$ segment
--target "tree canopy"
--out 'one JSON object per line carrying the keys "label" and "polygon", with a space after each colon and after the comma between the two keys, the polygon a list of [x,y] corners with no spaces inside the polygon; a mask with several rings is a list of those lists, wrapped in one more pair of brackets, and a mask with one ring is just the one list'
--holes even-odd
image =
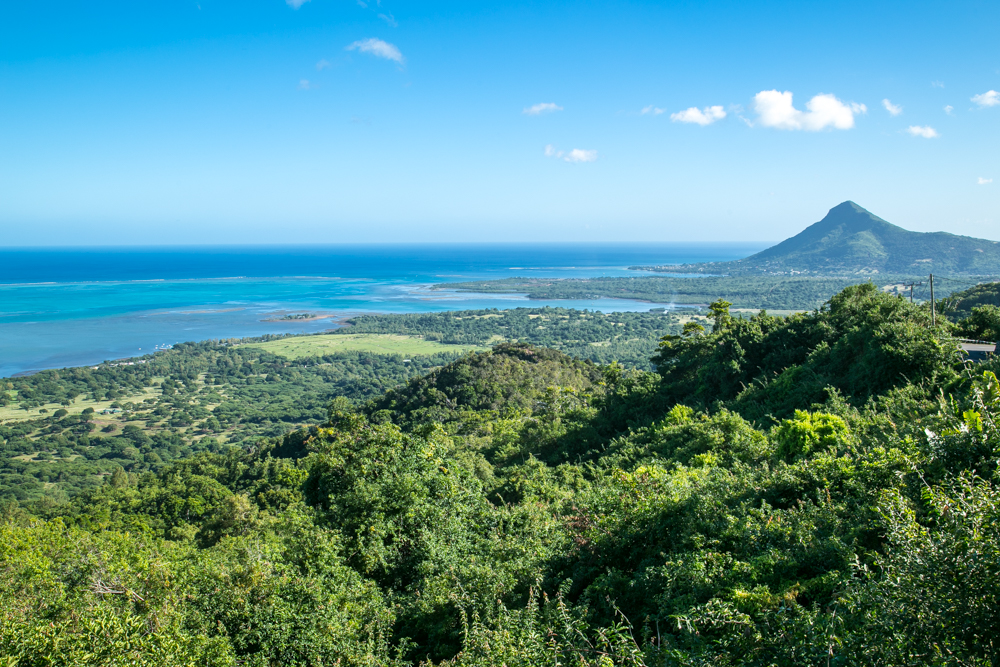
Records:
{"label": "tree canopy", "polygon": [[361,400],[335,399],[317,422],[243,444],[200,451],[148,470],[118,467],[101,482],[61,502],[7,502],[0,509],[0,652],[11,665],[547,665],[994,665],[998,659],[1000,584],[997,478],[1000,458],[1000,363],[967,364],[952,341],[948,323],[932,327],[927,310],[863,284],[845,289],[816,312],[787,317],[732,318],[724,301],[713,302],[711,331],[699,324],[661,337],[653,371],[588,361],[525,343],[505,344],[416,373],[399,386]]}

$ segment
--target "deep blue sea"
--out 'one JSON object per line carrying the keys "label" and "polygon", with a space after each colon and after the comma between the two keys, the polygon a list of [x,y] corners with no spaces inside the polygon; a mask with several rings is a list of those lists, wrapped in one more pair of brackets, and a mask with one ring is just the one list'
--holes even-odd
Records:
{"label": "deep blue sea", "polygon": [[[387,245],[20,249],[0,250],[0,378],[44,369],[94,364],[105,360],[144,355],[160,347],[184,341],[323,331],[339,326],[338,319],[367,311],[398,313],[553,305],[605,311],[635,311],[671,305],[613,299],[548,301],[530,300],[521,295],[491,295],[429,290],[431,284],[519,276],[562,278],[648,274],[627,270],[631,265],[670,264],[742,258],[766,246],[737,244],[453,244],[449,245]],[[306,322],[264,320],[299,311],[332,316]]]}

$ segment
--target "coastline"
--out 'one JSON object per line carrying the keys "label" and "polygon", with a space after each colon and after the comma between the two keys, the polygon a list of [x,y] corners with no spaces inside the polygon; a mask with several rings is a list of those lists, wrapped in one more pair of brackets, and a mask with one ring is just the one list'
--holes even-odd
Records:
{"label": "coastline", "polygon": [[[228,252],[224,249],[133,249],[62,252],[45,250],[0,255],[18,260],[7,264],[0,279],[0,292],[4,296],[0,314],[0,377],[139,357],[156,346],[213,339],[246,338],[272,334],[310,334],[340,328],[353,315],[368,313],[392,314],[552,306],[608,312],[645,311],[655,307],[676,308],[669,295],[658,301],[655,294],[549,295],[454,289],[456,283],[520,276],[538,280],[631,276],[625,266],[729,259],[744,255],[746,251],[717,243],[694,246],[681,244],[566,245],[529,244],[493,246],[409,246],[366,248],[262,248],[249,252]],[[303,319],[281,319],[284,314],[313,314]],[[207,254],[214,258],[210,269],[204,265]]]}

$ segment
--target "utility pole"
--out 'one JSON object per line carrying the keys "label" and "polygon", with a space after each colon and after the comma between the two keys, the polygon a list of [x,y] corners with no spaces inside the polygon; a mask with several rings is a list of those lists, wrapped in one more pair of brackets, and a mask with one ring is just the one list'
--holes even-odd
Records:
{"label": "utility pole", "polygon": [[936,315],[934,295],[934,285],[933,274],[929,274],[930,295],[931,307],[932,323],[932,327],[936,328]]}
{"label": "utility pole", "polygon": [[901,284],[904,289],[908,288],[909,292],[910,302],[913,303],[913,290],[915,286],[921,286],[925,283],[919,282],[921,283],[915,283]]}

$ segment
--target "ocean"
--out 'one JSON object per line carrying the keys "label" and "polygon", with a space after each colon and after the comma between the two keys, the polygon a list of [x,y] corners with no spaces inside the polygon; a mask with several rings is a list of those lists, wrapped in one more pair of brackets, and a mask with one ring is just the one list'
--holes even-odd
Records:
{"label": "ocean", "polygon": [[[428,289],[433,284],[510,277],[564,278],[649,275],[627,270],[629,266],[730,260],[761,250],[765,245],[721,244],[503,244],[286,246],[29,249],[0,249],[0,378],[44,369],[96,364],[102,361],[143,355],[178,342],[275,334],[317,332],[337,328],[341,319],[360,313],[402,313],[491,308],[558,306],[605,311],[638,311],[673,305],[615,299],[531,301],[522,295],[492,295]],[[308,321],[267,321],[303,311],[329,317]]]}

